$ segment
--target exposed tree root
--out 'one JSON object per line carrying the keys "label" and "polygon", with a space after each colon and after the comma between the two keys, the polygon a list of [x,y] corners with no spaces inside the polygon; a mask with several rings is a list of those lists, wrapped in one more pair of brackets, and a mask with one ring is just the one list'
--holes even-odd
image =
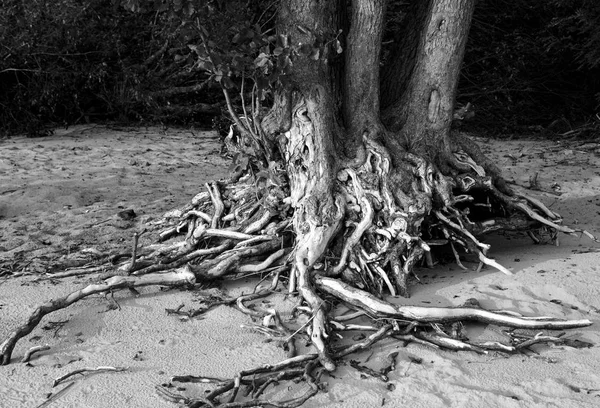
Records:
{"label": "exposed tree root", "polygon": [[[468,320],[515,328],[554,330],[588,326],[589,320],[563,320],[517,316],[506,312],[491,312],[476,307],[434,308],[396,305],[384,300],[387,295],[408,296],[408,280],[419,261],[430,259],[432,248],[448,244],[461,264],[456,248],[462,248],[482,263],[508,274],[512,273],[487,256],[490,246],[478,240],[481,235],[495,230],[524,231],[536,235],[539,228],[573,234],[584,232],[559,225],[562,219],[538,200],[495,186],[487,164],[481,165],[464,151],[459,152],[456,166],[470,171],[443,175],[435,166],[412,154],[406,154],[401,169],[394,166],[386,148],[367,135],[364,139],[365,159],[335,171],[320,165],[327,160],[317,140],[309,139],[314,129],[307,119],[305,103],[297,103],[293,110],[295,129],[287,140],[296,148],[288,148],[287,171],[293,184],[286,183],[282,166],[271,165],[268,178],[247,174],[233,183],[210,183],[186,207],[166,214],[173,224],[158,236],[159,244],[138,250],[136,239],[131,259],[112,267],[114,276],[38,307],[23,325],[14,330],[0,346],[2,364],[9,364],[16,342],[32,331],[45,315],[66,307],[91,294],[150,285],[173,286],[233,277],[272,273],[271,286],[228,302],[254,318],[260,319],[267,334],[279,337],[287,346],[289,358],[277,364],[242,371],[231,380],[218,380],[201,377],[174,377],[173,382],[216,382],[217,389],[197,399],[184,397],[165,387],[157,387],[158,394],[170,401],[181,402],[190,407],[214,406],[227,407],[265,406],[297,407],[319,391],[318,379],[322,371],[334,371],[337,360],[387,338],[453,350],[517,352],[538,342],[562,342],[560,337],[539,334],[529,339],[504,344],[496,342],[472,343],[452,331],[452,325]],[[275,310],[255,310],[247,302],[272,294],[280,282],[280,276],[288,276],[288,292],[299,294],[311,318],[305,326],[286,327]],[[285,380],[301,381],[305,388],[299,396],[285,401],[261,399],[270,386]],[[363,341],[336,350],[331,347],[331,337],[348,330],[359,330],[370,333]],[[316,353],[296,356],[295,339],[307,335]],[[343,302],[360,311],[344,316],[331,316],[330,309],[334,302]],[[347,322],[360,316],[373,318],[373,325]],[[247,398],[237,402],[244,387]],[[176,235],[184,238],[174,242],[168,240]],[[410,177],[408,185],[400,177]],[[93,271],[104,271],[106,264]]]}
{"label": "exposed tree root", "polygon": [[125,367],[119,367],[101,366],[99,367],[78,369],[68,373],[54,380],[53,385],[51,386],[55,387],[63,382],[67,379],[75,375],[84,375],[89,373],[108,372],[120,372],[129,370]]}
{"label": "exposed tree root", "polygon": [[447,308],[404,306],[398,306],[382,300],[367,292],[359,290],[338,280],[325,277],[315,277],[315,282],[318,288],[331,295],[363,310],[372,316],[384,317],[422,323],[447,323],[472,320],[490,324],[526,329],[545,329],[556,330],[587,326],[591,325],[591,321],[586,319],[565,321],[557,320],[540,320],[524,319],[514,316],[491,312],[482,309],[461,307],[462,308]]}

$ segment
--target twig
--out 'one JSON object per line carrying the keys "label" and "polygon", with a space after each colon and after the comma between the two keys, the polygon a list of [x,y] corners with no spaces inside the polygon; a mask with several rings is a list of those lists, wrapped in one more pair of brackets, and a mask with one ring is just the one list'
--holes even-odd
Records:
{"label": "twig", "polygon": [[49,396],[46,401],[45,401],[36,408],[43,408],[48,406],[68,391],[71,387],[75,385],[75,382],[72,382],[68,384],[63,388],[57,392]]}
{"label": "twig", "polygon": [[494,260],[486,257],[482,251],[478,251],[478,256],[481,263],[485,264],[494,268],[502,272],[507,275],[513,275],[513,273],[509,270]]}
{"label": "twig", "polygon": [[258,264],[249,264],[243,265],[238,268],[239,272],[244,273],[248,272],[249,273],[256,272],[264,270],[272,265],[276,261],[289,252],[287,249],[281,249],[275,252],[262,262]]}
{"label": "twig", "polygon": [[247,234],[252,234],[259,231],[264,228],[273,217],[273,216],[268,209],[264,211],[261,217],[252,223],[246,226],[242,231]]}
{"label": "twig", "polygon": [[487,351],[475,345],[468,343],[449,337],[436,333],[431,333],[424,331],[419,331],[415,336],[426,341],[444,348],[459,351],[473,351],[479,354],[487,354]]}
{"label": "twig", "polygon": [[171,378],[171,382],[194,383],[203,383],[205,384],[210,383],[215,383],[220,384],[225,382],[228,380],[217,378],[211,377],[186,375],[187,376],[175,376]]}
{"label": "twig", "polygon": [[126,371],[130,368],[126,367],[119,367],[103,366],[93,368],[84,368],[75,370],[60,377],[55,379],[52,386],[54,387],[58,385],[64,381],[72,376],[79,374],[97,373],[104,372],[119,372]]}
{"label": "twig", "polygon": [[32,347],[26,352],[21,361],[21,363],[25,363],[29,361],[32,355],[38,352],[47,350],[51,349],[49,345],[39,345],[41,346],[36,346]]}
{"label": "twig", "polygon": [[215,211],[212,218],[210,226],[212,229],[216,229],[219,221],[221,217],[224,210],[224,205],[216,182],[211,183],[206,183],[205,185],[210,195]]}
{"label": "twig", "polygon": [[132,250],[131,258],[131,262],[129,267],[129,271],[133,271],[135,267],[137,258],[138,246],[138,242],[140,237],[148,230],[144,228],[140,233],[136,232],[134,235]]}
{"label": "twig", "polygon": [[136,276],[140,276],[155,272],[173,269],[177,268],[199,257],[221,253],[231,246],[231,242],[225,242],[219,246],[202,249],[198,249],[182,256],[178,259],[168,264],[155,264],[133,272],[132,275]]}
{"label": "twig", "polygon": [[[185,406],[189,406],[194,400],[191,399],[180,394],[175,393],[162,386],[155,386],[156,391],[159,396],[168,402],[185,405]],[[213,404],[208,406],[214,406]]]}
{"label": "twig", "polygon": [[236,303],[239,309],[244,313],[253,316],[259,317],[263,317],[266,313],[257,312],[248,308],[244,304],[244,302],[254,300],[260,298],[265,297],[273,293],[273,290],[269,288],[270,289],[264,289],[258,292],[246,295],[239,296],[236,300]]}
{"label": "twig", "polygon": [[190,216],[195,216],[202,219],[208,223],[212,223],[212,217],[209,215],[201,211],[195,210],[191,210],[181,216],[183,217],[181,218],[187,218]]}
{"label": "twig", "polygon": [[302,331],[305,327],[309,325],[315,317],[316,315],[317,314],[313,312],[313,313],[309,319],[303,324],[294,332],[285,339],[286,342],[290,340],[297,334]]}
{"label": "twig", "polygon": [[[218,237],[222,238],[238,240],[242,241],[246,241],[257,238],[257,236],[245,233],[235,231],[220,229],[210,228],[205,230],[204,235],[208,237]],[[274,237],[269,237],[270,240]]]}
{"label": "twig", "polygon": [[457,266],[463,270],[468,270],[462,263],[460,259],[460,257],[454,245],[454,243],[451,239],[450,241],[450,245],[455,258],[455,260],[457,264]]}
{"label": "twig", "polygon": [[350,363],[350,367],[351,366],[360,372],[370,376],[378,379],[384,382],[388,382],[389,380],[388,376],[385,374],[380,373],[372,369],[367,367],[360,364],[356,361],[351,359]]}
{"label": "twig", "polygon": [[580,232],[584,234],[594,241],[598,243],[598,239],[593,236],[592,234],[587,231],[578,229],[573,229],[565,226],[559,225],[554,222],[548,220],[536,213],[523,203],[514,203],[515,207],[521,210],[530,217],[535,220],[543,224],[561,232],[572,235],[577,236],[576,233]]}
{"label": "twig", "polygon": [[341,322],[354,319],[363,316],[367,314],[363,311],[361,310],[353,312],[349,313],[339,316],[334,317],[333,320],[340,322]]}
{"label": "twig", "polygon": [[240,242],[235,245],[234,249],[246,247],[256,243],[272,240],[275,237],[268,235],[260,235],[256,236],[252,236],[254,237]]}
{"label": "twig", "polygon": [[566,340],[558,337],[543,335],[543,333],[537,333],[534,337],[530,339],[516,345],[515,348],[517,350],[529,347],[534,344],[545,342],[558,343],[562,343]]}
{"label": "twig", "polygon": [[74,276],[91,274],[101,272],[107,269],[109,267],[106,265],[100,265],[98,266],[92,266],[88,268],[83,268],[68,270],[62,272],[50,273],[46,273],[45,276],[50,279],[57,279]]}
{"label": "twig", "polygon": [[[338,263],[331,272],[331,275],[335,276],[342,272],[345,266],[351,250],[360,240],[365,231],[373,224],[373,208],[367,197],[363,194],[361,201],[361,209],[363,216],[350,237],[346,241]],[[353,178],[356,188],[358,188],[358,178],[355,174]],[[354,174],[352,171],[350,174]]]}
{"label": "twig", "polygon": [[389,336],[393,332],[392,325],[385,325],[376,332],[372,334],[366,338],[361,342],[350,345],[335,353],[334,358],[338,359],[360,350],[366,349],[378,341]]}

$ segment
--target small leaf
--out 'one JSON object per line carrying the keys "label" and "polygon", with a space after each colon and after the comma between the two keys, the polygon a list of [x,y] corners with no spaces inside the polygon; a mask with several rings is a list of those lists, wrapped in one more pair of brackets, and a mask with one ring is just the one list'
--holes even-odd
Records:
{"label": "small leaf", "polygon": [[311,53],[310,56],[311,59],[315,60],[315,61],[319,59],[320,55],[320,49],[318,48],[314,48]]}
{"label": "small leaf", "polygon": [[254,60],[254,65],[257,67],[262,67],[266,65],[269,61],[268,55],[267,55],[264,53],[260,53],[258,57]]}
{"label": "small leaf", "polygon": [[285,55],[284,56],[280,56],[278,59],[278,65],[282,71],[286,69],[287,67],[291,65],[291,61],[289,57],[290,56]]}
{"label": "small leaf", "polygon": [[202,70],[209,71],[207,72],[212,72],[214,71],[214,67],[212,63],[210,61],[199,59],[197,63],[197,67]]}
{"label": "small leaf", "polygon": [[193,15],[195,11],[194,4],[192,2],[188,2],[190,3],[187,3],[187,7],[186,12],[187,16],[191,16]]}
{"label": "small leaf", "polygon": [[336,40],[336,52],[339,54],[343,52],[343,49],[339,40]]}

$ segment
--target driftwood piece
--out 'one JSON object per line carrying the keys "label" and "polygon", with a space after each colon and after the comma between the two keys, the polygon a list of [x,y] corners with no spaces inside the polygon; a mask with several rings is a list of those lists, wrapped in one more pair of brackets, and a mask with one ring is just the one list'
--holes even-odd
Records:
{"label": "driftwood piece", "polygon": [[114,276],[99,284],[93,284],[62,297],[51,301],[38,307],[29,317],[25,323],[14,330],[0,346],[0,364],[5,365],[10,363],[12,352],[18,340],[31,333],[44,316],[61,309],[65,308],[78,301],[88,296],[95,294],[114,290],[139,287],[153,285],[176,286],[195,283],[195,276],[187,266],[175,271],[161,274],[150,274],[142,276]]}
{"label": "driftwood piece", "polygon": [[67,379],[75,375],[82,374],[84,375],[88,373],[109,372],[121,372],[129,369],[126,367],[98,366],[100,367],[91,368],[85,367],[87,368],[78,369],[68,373],[54,380],[53,387],[58,385]]}
{"label": "driftwood piece", "polygon": [[33,354],[50,349],[50,345],[38,345],[40,346],[36,346],[32,347],[26,352],[21,361],[22,363],[26,363],[30,360],[33,355]]}
{"label": "driftwood piece", "polygon": [[382,300],[369,293],[353,287],[338,280],[326,277],[316,276],[315,283],[319,289],[369,313],[375,316],[393,318],[425,323],[444,323],[469,320],[498,325],[526,329],[548,329],[555,330],[585,327],[593,324],[589,319],[575,320],[534,320],[492,312],[483,309],[458,307],[453,308],[407,306],[396,305]]}

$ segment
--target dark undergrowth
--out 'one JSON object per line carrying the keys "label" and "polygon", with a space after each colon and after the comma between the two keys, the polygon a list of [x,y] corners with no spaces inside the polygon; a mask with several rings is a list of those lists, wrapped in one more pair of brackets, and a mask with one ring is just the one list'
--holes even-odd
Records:
{"label": "dark undergrowth", "polygon": [[[176,16],[154,10],[127,11],[110,0],[36,0],[30,2],[7,0],[0,11],[0,135],[23,133],[33,136],[45,135],[54,127],[90,122],[115,121],[131,124],[172,124],[210,127],[214,118],[222,125],[223,100],[221,90],[208,82],[209,76],[197,63],[192,50],[199,42],[198,33],[182,26]],[[462,129],[494,136],[500,135],[537,134],[543,137],[597,138],[600,130],[600,32],[596,28],[600,22],[600,3],[595,0],[537,0],[525,2],[514,0],[482,0],[477,3],[459,87],[458,106],[472,105],[470,119],[460,123]],[[263,16],[264,2],[248,5],[240,0],[231,2],[210,21],[214,30],[213,37],[225,40],[232,25]],[[405,2],[391,1],[388,11],[391,31],[400,22]]]}

